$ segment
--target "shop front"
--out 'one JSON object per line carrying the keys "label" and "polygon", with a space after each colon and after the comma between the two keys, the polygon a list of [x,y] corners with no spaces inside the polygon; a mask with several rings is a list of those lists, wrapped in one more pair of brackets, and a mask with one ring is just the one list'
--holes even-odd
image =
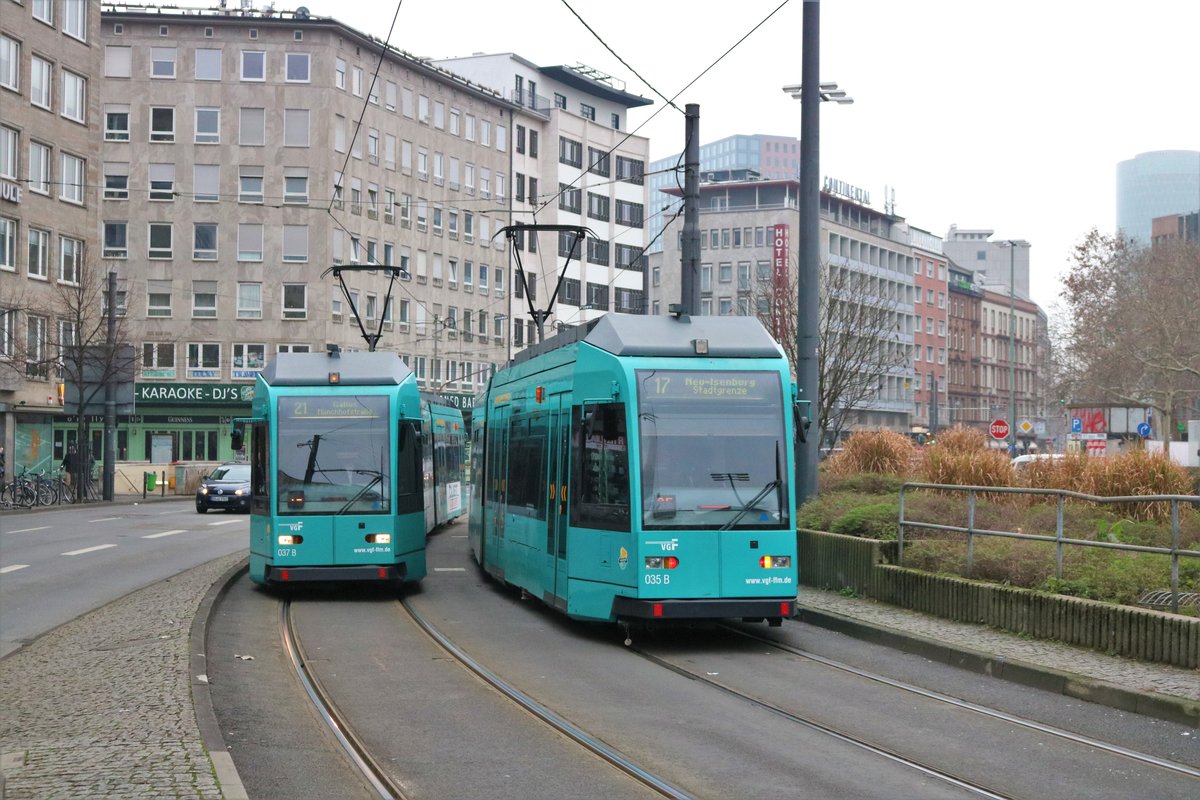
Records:
{"label": "shop front", "polygon": [[[118,461],[137,461],[161,464],[176,462],[218,462],[234,460],[238,457],[230,444],[230,426],[234,417],[249,416],[254,386],[235,384],[135,383],[135,413],[117,416],[116,456]],[[56,450],[64,443],[72,443],[76,436],[77,424],[75,416],[65,416],[55,421],[54,435]],[[98,453],[103,430],[103,416],[90,416],[88,420],[89,433],[96,442],[93,452]]]}

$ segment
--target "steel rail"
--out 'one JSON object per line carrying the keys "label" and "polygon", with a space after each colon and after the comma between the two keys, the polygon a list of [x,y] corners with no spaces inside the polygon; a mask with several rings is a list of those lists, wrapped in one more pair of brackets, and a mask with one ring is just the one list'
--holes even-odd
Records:
{"label": "steel rail", "polygon": [[1050,725],[1025,718],[871,672],[753,633],[726,625],[724,629],[756,642],[769,645],[788,653],[806,658],[822,665],[908,692],[980,714],[995,719],[1133,760],[1148,765],[1179,773],[1194,778],[1200,778],[1200,769],[1184,764],[1126,748]]}
{"label": "steel rail", "polygon": [[893,762],[990,800],[1012,800],[1012,796],[998,792],[984,785],[914,760],[895,751],[870,742],[810,718],[804,717],[726,685],[707,676],[695,673],[634,646],[629,648],[630,652],[665,669],[714,688],[721,692],[797,724],[859,748]]}
{"label": "steel rail", "polygon": [[423,631],[437,644],[471,672],[522,708],[618,770],[661,795],[674,800],[691,800],[691,795],[638,765],[619,751],[599,740],[495,674],[454,644],[416,611],[406,599],[399,599],[400,603],[418,627]]}
{"label": "steel rail", "polygon": [[370,754],[363,743],[352,730],[316,677],[306,667],[306,657],[299,639],[295,633],[290,600],[286,599],[281,602],[281,632],[284,649],[294,668],[299,680],[321,718],[344,750],[349,760],[376,793],[385,800],[406,800],[407,796],[400,785],[392,778]]}

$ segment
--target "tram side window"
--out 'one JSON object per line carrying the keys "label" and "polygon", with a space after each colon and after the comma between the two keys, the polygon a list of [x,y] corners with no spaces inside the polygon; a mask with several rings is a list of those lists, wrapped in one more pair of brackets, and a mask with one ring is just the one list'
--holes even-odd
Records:
{"label": "tram side window", "polygon": [[400,421],[397,448],[397,514],[421,511],[423,507],[423,476],[421,466],[421,438],[418,427],[413,421]]}
{"label": "tram side window", "polygon": [[252,510],[264,512],[271,507],[270,502],[268,458],[269,447],[267,433],[267,427],[265,423],[256,423],[251,426],[251,434],[249,446],[250,451]]}
{"label": "tram side window", "polygon": [[511,513],[526,515],[542,520],[546,518],[546,495],[547,489],[545,455],[547,438],[547,422],[544,415],[515,415],[509,422],[509,442],[507,510]]}
{"label": "tram side window", "polygon": [[628,444],[624,405],[616,403],[579,406],[575,407],[572,442],[574,479],[572,483],[574,496],[571,506],[571,523],[576,526],[620,531],[630,531],[630,480],[628,464]]}

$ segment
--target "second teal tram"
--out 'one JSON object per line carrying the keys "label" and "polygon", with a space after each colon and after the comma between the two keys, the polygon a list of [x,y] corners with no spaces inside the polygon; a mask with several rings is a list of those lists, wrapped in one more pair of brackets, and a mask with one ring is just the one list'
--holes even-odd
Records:
{"label": "second teal tram", "polygon": [[795,613],[797,584],[793,449],[795,394],[785,354],[756,320],[740,317],[672,317],[608,315],[528,349],[493,377],[473,409],[469,539],[475,557],[485,570],[577,619],[621,622],[739,618],[776,624]]}
{"label": "second teal tram", "polygon": [[[425,540],[429,530],[449,517],[426,513],[426,494],[445,494],[434,463],[427,471],[424,454],[458,446],[458,455],[443,455],[442,462],[461,462],[461,443],[439,441],[429,401],[423,403],[414,375],[395,354],[380,352],[328,353],[281,353],[257,377],[248,431],[252,489],[249,576],[259,584],[285,584],[314,581],[418,581],[426,575]],[[449,423],[462,430],[461,415],[451,408],[440,409],[436,417],[443,430]]]}
{"label": "second teal tram", "polygon": [[427,530],[431,530],[465,514],[464,495],[464,473],[467,435],[461,410],[449,405],[435,395],[422,394],[422,412],[423,430],[422,467],[424,482],[424,504]]}

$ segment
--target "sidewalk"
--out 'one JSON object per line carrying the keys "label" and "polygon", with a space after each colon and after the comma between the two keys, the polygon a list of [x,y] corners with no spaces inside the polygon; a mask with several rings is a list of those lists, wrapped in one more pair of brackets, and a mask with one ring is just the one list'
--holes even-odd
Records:
{"label": "sidewalk", "polygon": [[979,624],[962,623],[838,593],[802,587],[799,593],[799,620],[983,674],[1182,724],[1200,728],[1200,671],[1118,657],[1054,641],[1030,639]]}

